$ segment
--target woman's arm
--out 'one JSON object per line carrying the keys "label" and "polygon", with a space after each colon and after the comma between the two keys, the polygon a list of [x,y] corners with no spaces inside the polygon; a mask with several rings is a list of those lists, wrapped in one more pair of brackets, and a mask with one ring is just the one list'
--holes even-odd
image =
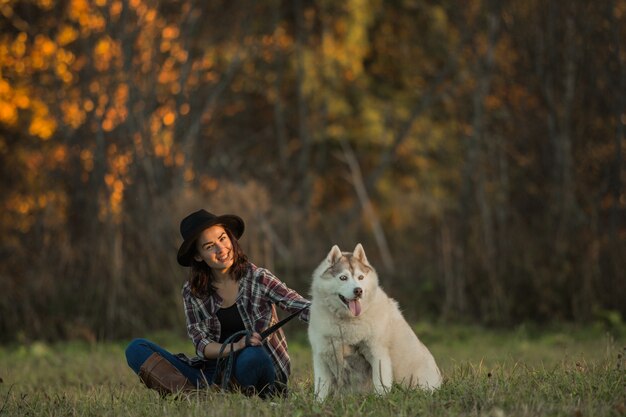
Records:
{"label": "woman's arm", "polygon": [[264,269],[262,272],[263,274],[262,281],[267,290],[266,294],[272,302],[278,304],[281,309],[293,313],[301,310],[302,312],[299,316],[300,319],[308,323],[310,302],[295,291],[287,287],[286,284],[273,275],[270,271]]}
{"label": "woman's arm", "polygon": [[[192,296],[190,290],[185,286],[183,289],[183,301],[187,326],[187,331],[195,346],[197,355],[202,356],[208,359],[216,359],[223,345],[217,342],[211,337],[208,322],[208,313],[205,306],[196,298]],[[250,337],[248,343],[252,346],[257,346],[261,344],[261,336],[257,333],[253,333]],[[243,337],[233,344],[234,351],[238,351],[246,347],[246,342],[245,337]],[[230,347],[226,346],[222,356],[226,356],[230,351]]]}
{"label": "woman's arm", "polygon": [[[223,344],[218,343],[214,342],[209,342],[205,347],[203,352],[203,356],[208,359],[214,359],[218,358],[220,350],[222,349]],[[261,345],[261,337],[258,333],[254,332],[249,338],[249,342],[250,346],[257,346]],[[241,339],[233,344],[233,351],[238,351],[246,347],[246,338],[242,337]],[[222,357],[226,357],[231,351],[230,346],[226,346],[222,353]]]}
{"label": "woman's arm", "polygon": [[211,333],[209,327],[209,314],[205,305],[199,300],[192,295],[188,284],[185,284],[182,291],[184,310],[187,326],[187,332],[193,343],[196,349],[196,354],[202,357],[206,357],[204,353],[208,344],[216,344],[215,340],[211,337]]}

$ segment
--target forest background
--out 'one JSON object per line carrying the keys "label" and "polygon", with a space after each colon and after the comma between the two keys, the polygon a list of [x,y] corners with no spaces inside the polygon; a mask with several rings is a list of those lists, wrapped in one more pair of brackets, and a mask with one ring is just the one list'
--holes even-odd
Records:
{"label": "forest background", "polygon": [[268,268],[303,295],[308,294],[311,272],[335,243],[347,251],[361,241],[387,292],[397,299],[408,318],[507,326],[528,322],[543,323],[604,321],[618,325],[626,313],[626,167],[626,1],[365,0],[211,1],[167,0],[0,0],[0,342],[71,339],[100,340],[127,338],[163,328],[185,332],[179,291],[188,273],[176,263],[180,218],[198,208],[241,215],[247,223],[242,245],[254,263]]}

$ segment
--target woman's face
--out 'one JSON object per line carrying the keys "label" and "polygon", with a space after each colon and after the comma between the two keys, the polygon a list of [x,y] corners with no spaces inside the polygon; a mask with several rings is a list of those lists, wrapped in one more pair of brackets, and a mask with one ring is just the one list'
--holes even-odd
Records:
{"label": "woman's face", "polygon": [[203,261],[212,269],[223,272],[227,272],[234,262],[234,256],[232,243],[226,232],[222,226],[216,225],[204,230],[199,236],[196,242],[196,251],[195,260],[199,262]]}

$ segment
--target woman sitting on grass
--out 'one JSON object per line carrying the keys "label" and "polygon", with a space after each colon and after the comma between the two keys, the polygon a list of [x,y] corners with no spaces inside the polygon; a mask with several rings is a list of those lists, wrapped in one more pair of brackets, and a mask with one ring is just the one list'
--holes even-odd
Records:
{"label": "woman sitting on grass", "polygon": [[[165,394],[207,387],[213,381],[217,382],[223,369],[216,369],[222,345],[230,336],[243,330],[249,335],[234,341],[234,362],[230,386],[249,394],[255,393],[264,398],[275,393],[285,393],[290,370],[290,363],[285,336],[281,328],[263,341],[259,333],[277,320],[275,303],[288,312],[302,311],[299,317],[307,323],[310,302],[289,288],[269,271],[250,263],[237,242],[244,232],[244,221],[236,215],[218,216],[200,209],[181,220],[180,231],[184,240],[178,252],[177,259],[180,265],[191,268],[190,276],[182,290],[188,333],[194,344],[198,356],[191,359],[182,354],[174,355],[148,340],[134,339],[126,349],[127,363],[139,376],[146,386]],[[221,356],[227,356],[232,346],[226,346]]]}

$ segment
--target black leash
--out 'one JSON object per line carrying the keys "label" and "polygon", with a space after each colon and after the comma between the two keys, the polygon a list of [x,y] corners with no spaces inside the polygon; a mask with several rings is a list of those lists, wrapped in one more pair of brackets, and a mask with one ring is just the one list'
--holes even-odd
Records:
{"label": "black leash", "polygon": [[[250,341],[251,333],[245,330],[241,331],[237,332],[227,338],[222,345],[218,354],[216,366],[216,370],[213,376],[213,381],[210,383],[213,384],[221,365],[222,361],[226,360],[226,363],[221,379],[220,388],[225,391],[228,389],[228,384],[231,379],[233,370],[235,353],[234,348],[234,342],[242,336],[245,336],[245,347],[251,346]],[[295,312],[264,330],[260,334],[262,342],[264,340],[302,312],[309,306],[307,306]],[[222,356],[227,346],[230,346],[230,351],[226,359],[223,358]]]}
{"label": "black leash", "polygon": [[[261,339],[262,340],[264,340],[269,336],[276,331],[281,327],[298,315],[304,310],[309,307],[305,307],[301,309],[290,315],[264,330],[260,333]],[[245,344],[248,345],[248,343]]]}

